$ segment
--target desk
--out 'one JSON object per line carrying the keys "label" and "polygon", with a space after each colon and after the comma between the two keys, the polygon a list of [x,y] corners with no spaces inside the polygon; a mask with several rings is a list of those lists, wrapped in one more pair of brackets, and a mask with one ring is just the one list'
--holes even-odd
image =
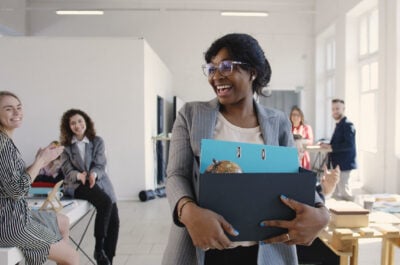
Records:
{"label": "desk", "polygon": [[381,265],[390,265],[395,264],[394,261],[394,248],[395,246],[400,247],[400,238],[384,238],[382,242],[382,260]]}
{"label": "desk", "polygon": [[380,218],[381,212],[372,212],[370,215],[370,222],[368,227],[356,228],[342,228],[328,227],[320,233],[319,237],[336,255],[340,256],[340,265],[358,265],[358,253],[359,247],[358,240],[364,238],[382,238],[381,265],[394,265],[393,250],[395,246],[400,246],[400,228],[399,224],[383,223],[378,223],[374,222]]}
{"label": "desk", "polygon": [[[91,216],[86,226],[85,230],[80,239],[79,242],[76,242],[70,237],[71,240],[75,245],[89,260],[93,264],[97,264],[80,248],[80,244],[84,237],[88,227],[94,215],[95,211],[94,207],[88,202],[83,200],[73,200],[74,203],[64,207],[60,212],[64,214],[69,217],[70,225],[70,229],[73,229],[76,225],[80,223],[85,216],[91,213]],[[0,265],[14,265],[23,260],[24,258],[21,251],[18,248],[15,247],[11,248],[0,248]],[[44,202],[44,198],[39,200],[37,200],[39,205]]]}
{"label": "desk", "polygon": [[320,145],[307,145],[304,149],[310,153],[314,153],[315,155],[314,160],[311,167],[312,171],[316,172],[317,174],[318,179],[324,173],[323,166],[328,163],[327,162],[328,158],[328,153],[332,151],[331,149],[323,148],[320,147]]}

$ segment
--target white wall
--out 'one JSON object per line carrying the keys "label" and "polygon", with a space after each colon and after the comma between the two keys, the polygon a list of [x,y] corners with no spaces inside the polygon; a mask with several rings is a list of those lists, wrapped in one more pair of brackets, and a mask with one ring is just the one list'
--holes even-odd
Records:
{"label": "white wall", "polygon": [[[0,38],[0,90],[12,90],[21,98],[25,111],[24,125],[16,131],[15,140],[26,162],[31,162],[38,147],[47,145],[50,141],[59,137],[59,123],[63,112],[70,108],[79,108],[85,111],[93,118],[97,133],[105,139],[108,162],[108,169],[119,199],[129,199],[136,198],[139,191],[146,188],[154,188],[148,184],[153,178],[153,172],[146,172],[145,165],[153,168],[151,141],[154,125],[153,120],[145,118],[155,113],[154,109],[156,97],[146,95],[162,94],[171,89],[171,78],[168,70],[143,39],[129,38],[69,38],[22,37],[18,38]],[[159,76],[158,82],[147,83],[145,76]],[[145,68],[149,64],[152,68]]]}
{"label": "white wall", "polygon": [[[58,16],[48,10],[41,10],[33,9],[28,12],[28,34],[35,36],[133,36],[144,37],[170,69],[173,76],[174,88],[174,93],[186,101],[197,100],[207,100],[215,96],[202,73],[200,66],[204,63],[203,54],[210,45],[212,41],[224,34],[232,32],[245,32],[253,35],[259,40],[272,64],[272,73],[271,89],[278,89],[293,90],[297,86],[307,87],[308,91],[313,88],[313,28],[314,18],[313,14],[296,12],[282,13],[272,13],[268,18],[241,18],[221,17],[217,12],[175,11],[106,11],[105,16],[73,16]],[[306,100],[305,105],[311,103]]]}
{"label": "white wall", "polygon": [[168,107],[168,102],[171,106],[173,100],[172,85],[172,77],[170,71],[148,44],[145,42],[144,51],[144,57],[145,61],[144,70],[144,102],[145,106],[144,121],[151,126],[146,126],[144,135],[145,141],[145,148],[146,152],[145,155],[146,187],[153,189],[156,185],[155,180],[157,177],[157,168],[156,161],[153,159],[156,157],[155,150],[155,146],[156,142],[152,140],[152,136],[157,136],[157,96],[164,98],[164,109],[165,113],[164,118],[164,134],[168,133],[167,129],[173,125],[167,124],[170,122],[173,109]]}

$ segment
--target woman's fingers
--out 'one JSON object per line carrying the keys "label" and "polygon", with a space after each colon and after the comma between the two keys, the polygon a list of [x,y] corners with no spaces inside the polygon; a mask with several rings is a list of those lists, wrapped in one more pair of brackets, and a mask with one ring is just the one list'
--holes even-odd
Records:
{"label": "woman's fingers", "polygon": [[235,234],[235,231],[229,223],[221,216],[210,210],[199,207],[196,207],[190,210],[190,219],[185,222],[186,227],[193,241],[194,245],[204,250],[209,249],[223,249],[231,247],[231,242],[227,236],[226,236],[225,232]]}

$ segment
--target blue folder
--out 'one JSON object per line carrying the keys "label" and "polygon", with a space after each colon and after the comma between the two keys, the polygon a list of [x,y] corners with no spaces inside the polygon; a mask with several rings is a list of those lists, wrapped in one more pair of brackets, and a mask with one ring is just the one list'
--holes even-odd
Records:
{"label": "blue folder", "polygon": [[228,160],[235,163],[241,167],[243,173],[271,173],[275,172],[284,173],[294,173],[298,172],[299,165],[298,152],[295,147],[275,146],[239,142],[235,142],[207,139],[202,139],[201,142],[200,167],[200,173],[204,173],[208,166],[212,165],[214,160],[219,161],[224,160]]}

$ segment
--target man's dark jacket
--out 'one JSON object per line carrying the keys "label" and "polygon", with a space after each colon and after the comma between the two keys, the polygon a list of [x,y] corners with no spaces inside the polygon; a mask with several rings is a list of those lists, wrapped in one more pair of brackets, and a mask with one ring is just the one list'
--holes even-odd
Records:
{"label": "man's dark jacket", "polygon": [[336,125],[334,132],[331,139],[330,143],[332,147],[332,151],[329,155],[329,162],[328,166],[331,168],[335,168],[338,164],[341,170],[343,171],[355,169],[357,167],[356,160],[356,149],[355,136],[356,132],[353,123],[348,120],[347,117],[343,117]]}

